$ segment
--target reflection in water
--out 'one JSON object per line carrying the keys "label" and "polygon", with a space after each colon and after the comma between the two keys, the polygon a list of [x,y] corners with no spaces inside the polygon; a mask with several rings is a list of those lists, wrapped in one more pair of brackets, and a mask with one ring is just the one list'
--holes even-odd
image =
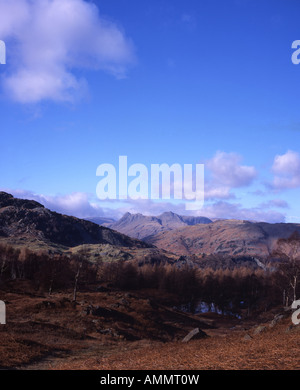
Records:
{"label": "reflection in water", "polygon": [[201,301],[196,304],[193,311],[191,308],[191,304],[180,305],[182,306],[176,308],[184,312],[192,312],[195,314],[214,313],[222,315],[228,315],[233,316],[241,320],[241,316],[237,313],[234,312],[230,310],[221,310],[216,304],[212,303],[207,303],[203,301]]}

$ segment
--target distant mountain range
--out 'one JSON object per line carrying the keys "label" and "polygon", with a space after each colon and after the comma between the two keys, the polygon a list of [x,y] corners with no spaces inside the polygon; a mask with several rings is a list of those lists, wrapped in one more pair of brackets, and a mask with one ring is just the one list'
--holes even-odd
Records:
{"label": "distant mountain range", "polygon": [[119,221],[109,224],[110,227],[131,237],[140,239],[154,245],[158,248],[177,255],[195,255],[199,256],[217,254],[236,257],[241,256],[257,256],[266,258],[277,249],[277,240],[281,238],[288,238],[295,232],[300,233],[300,224],[284,223],[273,224],[260,222],[233,220],[213,220],[203,217],[193,217],[181,216],[171,212],[166,212],[156,217],[152,216],[145,216],[141,214],[134,214],[126,213]]}
{"label": "distant mountain range", "polygon": [[[163,232],[198,224],[208,224],[213,222],[205,217],[197,217],[181,216],[171,212],[166,212],[158,216],[145,216],[141,214],[135,214],[127,213],[118,221],[106,224],[104,225],[110,228],[134,238],[147,241],[151,237]],[[95,223],[96,219],[92,219]]]}
{"label": "distant mountain range", "polygon": [[[290,238],[294,232],[300,233],[300,224],[283,223],[273,224],[268,223],[233,220],[217,220],[213,221],[204,217],[195,217],[181,216],[171,212],[167,212],[157,216],[147,216],[127,213],[118,221],[100,218],[93,220],[107,224],[105,226],[86,220],[64,215],[51,211],[36,201],[18,199],[4,192],[0,192],[0,243],[4,243],[38,249],[49,250],[74,250],[84,244],[94,247],[89,249],[98,257],[101,245],[101,257],[105,256],[109,259],[115,259],[117,254],[123,258],[138,258],[143,261],[147,258],[162,258],[167,257],[176,261],[180,256],[189,257],[192,262],[205,259],[208,255],[231,258],[252,257],[267,258],[278,249],[278,240]],[[125,254],[122,248],[127,248]]]}

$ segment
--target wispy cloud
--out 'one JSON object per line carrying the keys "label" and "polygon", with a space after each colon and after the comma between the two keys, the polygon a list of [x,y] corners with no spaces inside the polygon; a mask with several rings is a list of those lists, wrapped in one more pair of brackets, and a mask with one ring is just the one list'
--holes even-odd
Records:
{"label": "wispy cloud", "polygon": [[37,194],[31,191],[23,190],[18,190],[2,189],[11,194],[17,198],[34,200],[40,203],[44,206],[52,211],[55,211],[64,214],[74,216],[81,218],[97,216],[103,216],[105,212],[100,205],[92,202],[92,198],[89,194],[81,192],[75,192],[70,194],[60,195],[49,195]]}
{"label": "wispy cloud", "polygon": [[259,207],[262,209],[267,209],[274,208],[281,208],[285,209],[289,208],[289,204],[284,200],[280,199],[274,199],[267,202],[261,203]]}
{"label": "wispy cloud", "polygon": [[[94,197],[86,193],[79,192],[70,194],[49,196],[47,195],[36,194],[30,191],[3,189],[16,197],[26,199],[32,199],[37,201],[46,207],[53,211],[82,218],[102,216],[118,219],[126,212],[139,213],[146,215],[158,215],[167,211],[171,211],[181,215],[192,215],[205,216],[209,218],[215,218],[263,221],[272,223],[285,221],[285,214],[269,209],[268,211],[261,205],[251,208],[246,208],[238,203],[231,203],[224,201],[219,201],[206,205],[201,210],[190,212],[186,211],[184,202],[175,204],[169,201],[137,200],[130,199],[122,201],[122,204],[118,201],[113,200],[105,203],[107,207],[103,207],[103,203],[94,201]],[[108,205],[111,204],[111,209]]]}
{"label": "wispy cloud", "polygon": [[0,0],[0,37],[8,42],[8,64],[3,84],[4,88],[11,98],[22,103],[35,103],[42,100],[65,101],[70,102],[84,94],[87,87],[86,79],[76,75],[76,69],[104,70],[119,78],[125,77],[128,66],[134,63],[135,58],[133,45],[118,25],[101,16],[95,4],[84,0]]}
{"label": "wispy cloud", "polygon": [[260,207],[246,208],[240,204],[236,203],[231,203],[223,201],[220,201],[204,207],[199,213],[210,218],[216,218],[231,219],[260,221],[272,223],[285,222],[285,214],[272,210],[266,210]]}
{"label": "wispy cloud", "polygon": [[195,16],[189,13],[185,13],[181,15],[181,22],[188,30],[193,31],[196,29],[197,25],[196,19]]}

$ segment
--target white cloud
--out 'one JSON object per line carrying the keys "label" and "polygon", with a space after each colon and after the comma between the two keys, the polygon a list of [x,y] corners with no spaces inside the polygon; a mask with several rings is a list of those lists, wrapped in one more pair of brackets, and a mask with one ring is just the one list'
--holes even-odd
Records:
{"label": "white cloud", "polygon": [[206,181],[205,190],[205,200],[214,199],[230,199],[236,196],[230,191],[235,188],[245,187],[251,185],[257,175],[256,169],[252,166],[241,165],[242,157],[235,153],[229,153],[218,151],[213,158],[207,161],[205,165],[205,170],[210,173],[209,177]]}
{"label": "white cloud", "polygon": [[133,64],[135,59],[133,45],[116,24],[101,17],[95,4],[82,0],[0,0],[0,38],[6,41],[10,65],[4,79],[4,87],[11,97],[20,103],[34,103],[45,99],[57,101],[73,101],[85,91],[86,81],[76,75],[75,69],[83,69],[104,70],[119,78],[124,77],[129,65]]}
{"label": "white cloud", "polygon": [[242,158],[241,156],[235,153],[227,153],[218,151],[213,158],[206,163],[207,168],[212,172],[213,178],[215,182],[231,188],[237,188],[246,186],[250,185],[257,176],[257,172],[253,166],[244,166],[239,164]]}
{"label": "white cloud", "polygon": [[34,200],[40,203],[47,208],[53,211],[64,214],[81,218],[97,216],[104,216],[104,211],[99,204],[95,204],[91,202],[91,198],[87,193],[77,192],[69,194],[63,195],[52,195],[54,196],[32,193],[34,192],[23,190],[14,190],[4,189],[2,190],[11,194],[17,198]]}
{"label": "white cloud", "polygon": [[285,154],[281,155],[276,155],[273,163],[272,170],[274,174],[274,178],[271,187],[276,190],[280,190],[296,188],[300,187],[300,154],[296,152],[289,150]]}
{"label": "white cloud", "polygon": [[[206,201],[219,199],[223,200],[234,199],[237,198],[232,190],[238,188],[250,186],[257,177],[257,170],[252,166],[241,165],[242,157],[235,153],[228,153],[219,151],[210,159],[205,162],[204,167],[204,177],[205,181],[204,186],[204,196]],[[171,180],[171,192],[174,190],[181,191],[183,196],[184,194],[182,181]],[[191,182],[184,178],[186,185],[196,191],[196,176],[194,170],[192,177],[190,178]]]}
{"label": "white cloud", "polygon": [[293,174],[291,175],[298,174],[300,171],[300,157],[299,153],[289,150],[288,152],[282,155],[276,155],[274,161],[273,166],[272,168],[274,173],[279,175],[282,174]]}

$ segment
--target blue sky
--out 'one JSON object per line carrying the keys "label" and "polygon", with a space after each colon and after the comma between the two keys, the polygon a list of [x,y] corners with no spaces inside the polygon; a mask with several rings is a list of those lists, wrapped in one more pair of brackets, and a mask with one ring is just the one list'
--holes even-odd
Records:
{"label": "blue sky", "polygon": [[96,198],[96,167],[103,163],[117,164],[119,155],[127,155],[129,164],[142,163],[149,167],[154,163],[205,164],[206,200],[203,209],[196,214],[212,217],[252,219],[271,221],[300,222],[300,126],[299,113],[300,67],[291,63],[292,42],[300,38],[299,20],[300,5],[298,0],[101,0],[97,1],[71,0],[0,0],[0,39],[6,43],[7,63],[0,66],[0,106],[2,150],[0,156],[0,187],[18,196],[37,199],[51,209],[81,217],[100,215],[119,217],[126,211],[154,214],[169,210],[184,214],[184,206],[179,202],[157,202],[151,201],[103,202]]}

